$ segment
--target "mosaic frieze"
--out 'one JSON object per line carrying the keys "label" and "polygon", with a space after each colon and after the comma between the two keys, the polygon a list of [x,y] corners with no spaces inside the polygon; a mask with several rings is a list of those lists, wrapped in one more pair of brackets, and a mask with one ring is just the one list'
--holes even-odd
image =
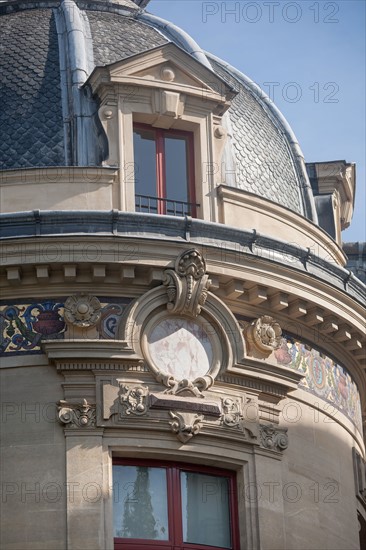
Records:
{"label": "mosaic frieze", "polygon": [[[0,354],[4,356],[26,353],[41,353],[41,342],[48,339],[64,339],[67,335],[68,328],[64,316],[64,299],[28,303],[6,304],[0,304]],[[123,313],[130,300],[121,300],[111,301],[101,298],[101,314],[96,326],[96,330],[100,339],[114,339],[116,335],[116,330]]]}
{"label": "mosaic frieze", "polygon": [[326,355],[307,345],[288,336],[282,339],[279,349],[274,351],[274,355],[278,364],[295,369],[304,374],[304,379],[300,382],[299,387],[315,395],[329,403],[348,417],[357,427],[362,434],[362,421],[360,399],[359,393],[356,384],[346,370]]}

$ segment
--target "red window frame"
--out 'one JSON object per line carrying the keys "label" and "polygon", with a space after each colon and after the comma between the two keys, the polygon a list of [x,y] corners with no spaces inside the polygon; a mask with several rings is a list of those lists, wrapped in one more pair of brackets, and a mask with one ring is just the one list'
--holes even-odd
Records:
{"label": "red window frame", "polygon": [[133,129],[137,128],[146,129],[154,133],[155,137],[156,159],[157,202],[158,214],[167,214],[166,201],[158,199],[170,199],[167,195],[166,182],[165,157],[165,149],[164,138],[167,136],[183,136],[187,141],[187,175],[188,179],[187,186],[187,202],[191,205],[192,209],[191,213],[192,217],[197,217],[196,206],[195,180],[194,165],[194,137],[192,132],[173,129],[164,129],[156,128],[146,124],[133,122]]}
{"label": "red window frame", "polygon": [[180,471],[185,471],[224,477],[229,479],[229,504],[230,508],[231,550],[240,550],[239,533],[236,475],[234,471],[177,462],[145,460],[139,459],[135,460],[131,459],[113,458],[113,466],[119,465],[128,466],[144,466],[154,468],[165,468],[167,475],[168,522],[170,540],[166,541],[154,540],[130,539],[114,538],[114,550],[221,550],[222,547],[188,543],[183,542],[180,476]]}

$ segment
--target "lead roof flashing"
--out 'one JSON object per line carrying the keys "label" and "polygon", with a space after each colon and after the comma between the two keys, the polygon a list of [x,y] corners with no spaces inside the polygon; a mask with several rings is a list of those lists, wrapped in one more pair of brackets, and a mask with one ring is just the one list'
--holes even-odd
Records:
{"label": "lead roof flashing", "polygon": [[[158,216],[154,214],[108,211],[38,211],[32,211],[0,214],[0,220],[2,231],[0,240],[5,244],[9,240],[28,238],[84,236],[93,237],[114,236],[143,239],[158,242],[186,242],[187,219],[182,217],[166,216]],[[316,255],[309,249],[250,230],[238,229],[234,227],[196,219],[190,219],[190,242],[204,247],[208,250],[224,246],[227,252],[231,251],[237,255],[239,246],[243,258],[255,257],[261,261],[285,266],[289,270],[295,270],[316,278],[350,295],[363,306],[366,295],[366,285],[356,277],[349,270]]]}

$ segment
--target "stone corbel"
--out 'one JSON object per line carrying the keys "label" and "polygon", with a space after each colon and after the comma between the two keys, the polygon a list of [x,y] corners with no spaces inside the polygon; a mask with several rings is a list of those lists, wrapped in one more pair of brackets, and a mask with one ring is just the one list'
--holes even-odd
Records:
{"label": "stone corbel", "polygon": [[118,111],[116,98],[107,96],[98,112],[99,117],[108,140],[108,158],[102,162],[104,166],[119,166],[119,158],[118,147],[119,143],[118,122]]}
{"label": "stone corbel", "polygon": [[84,398],[82,403],[69,403],[64,400],[60,400],[58,404],[58,413],[59,421],[67,427],[76,429],[79,428],[94,428],[96,425],[96,405],[88,403]]}
{"label": "stone corbel", "polygon": [[175,263],[175,270],[169,269],[165,271],[163,282],[167,289],[168,299],[167,308],[171,313],[188,315],[192,317],[197,317],[207,298],[207,294],[211,281],[206,273],[206,265],[202,256],[198,250],[191,249],[181,254],[177,259]]}
{"label": "stone corbel", "polygon": [[[258,419],[258,409],[256,404],[256,418],[249,422],[245,417],[243,406],[243,399],[237,398],[227,397],[222,399],[222,413],[220,421],[223,426],[239,430],[248,438],[252,441],[259,439],[257,417]],[[253,403],[249,403],[250,407]]]}
{"label": "stone corbel", "polygon": [[288,441],[287,428],[280,428],[272,424],[267,425],[260,425],[260,433],[261,445],[265,448],[271,450],[280,451],[284,451],[288,446]]}
{"label": "stone corbel", "polygon": [[[223,126],[223,117],[214,117],[213,133],[214,137],[213,143],[214,147],[215,155],[214,157],[215,161],[212,165],[211,169],[209,170],[210,166],[206,166],[209,171],[208,175],[213,176],[217,185],[224,183],[225,184],[227,179],[225,178],[229,176],[228,172],[231,173],[231,169],[225,161],[224,153],[228,139],[228,130]],[[220,169],[216,170],[218,166]]]}
{"label": "stone corbel", "polygon": [[203,423],[204,416],[199,414],[173,411],[170,411],[170,415],[172,420],[169,424],[173,433],[177,436],[178,440],[184,444],[188,442],[191,438],[199,433],[202,427]]}

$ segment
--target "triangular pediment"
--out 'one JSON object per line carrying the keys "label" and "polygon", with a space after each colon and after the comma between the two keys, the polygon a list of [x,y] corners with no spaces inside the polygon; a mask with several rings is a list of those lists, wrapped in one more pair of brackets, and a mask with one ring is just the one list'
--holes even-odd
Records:
{"label": "triangular pediment", "polygon": [[141,86],[156,87],[196,95],[215,101],[227,101],[236,95],[236,91],[215,73],[186,52],[174,44],[169,43],[116,62],[104,67],[96,67],[89,79],[92,85],[99,83],[122,83]]}
{"label": "triangular pediment", "polygon": [[133,74],[137,77],[151,80],[169,82],[173,82],[179,85],[185,85],[197,88],[202,88],[203,82],[193,74],[188,72],[187,70],[183,70],[180,65],[172,61],[163,61],[163,62],[146,68]]}

